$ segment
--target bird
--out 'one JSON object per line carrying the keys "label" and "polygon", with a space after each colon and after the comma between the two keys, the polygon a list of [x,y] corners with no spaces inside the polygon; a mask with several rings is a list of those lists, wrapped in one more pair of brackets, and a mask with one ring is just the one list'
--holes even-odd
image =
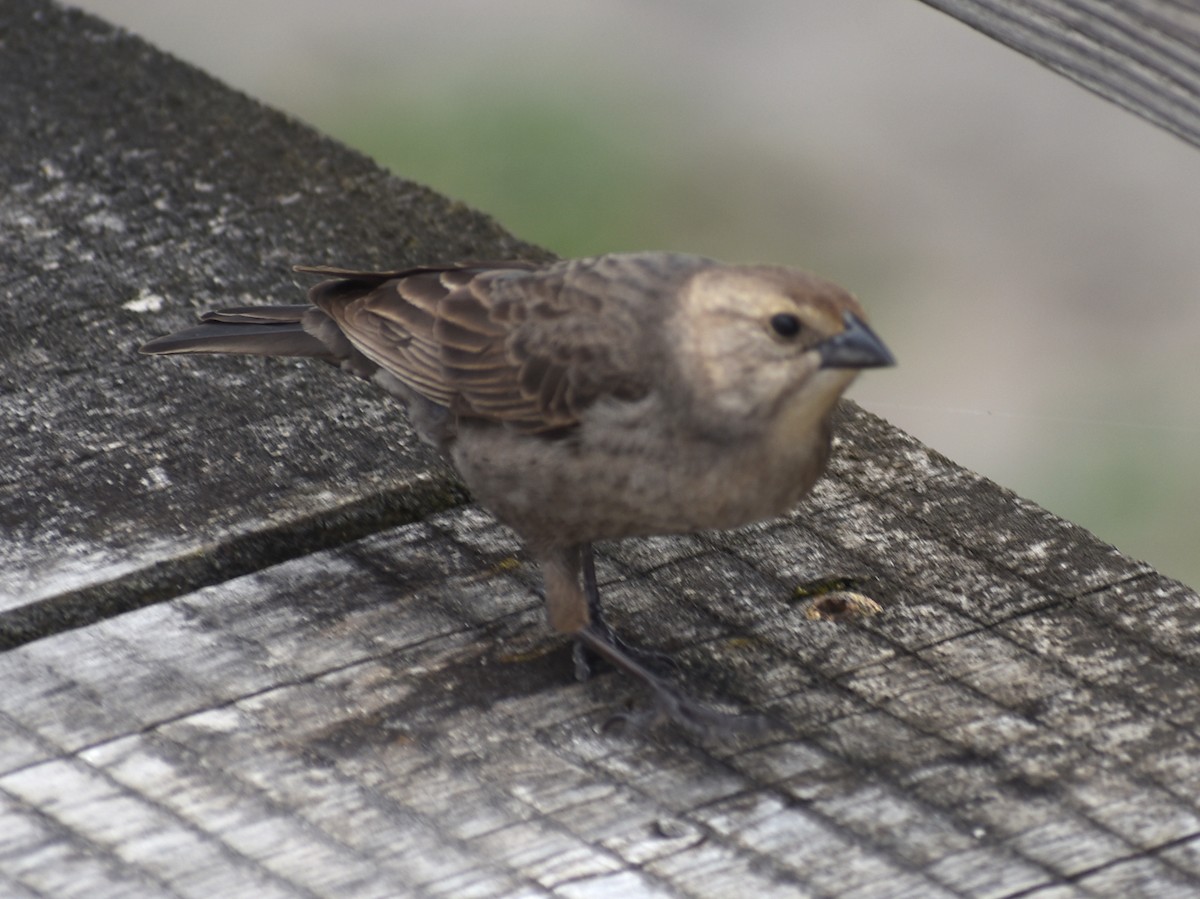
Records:
{"label": "bird", "polygon": [[144,354],[224,353],[317,358],[378,386],[403,403],[416,434],[449,459],[476,500],[516,533],[540,569],[548,624],[575,639],[575,674],[583,680],[598,657],[644,684],[653,702],[643,718],[703,732],[752,726],[759,716],[720,713],[677,688],[655,656],[627,645],[603,617],[592,548],[596,541],[735,528],[792,510],[823,473],[832,451],[832,411],[861,369],[894,365],[894,358],[848,290],[808,272],[778,265],[725,263],[686,253],[638,251],[538,263],[520,260],[451,262],[376,272],[321,266],[294,266],[295,271],[322,277],[302,304],[237,307],[203,313],[198,325],[150,341],[139,349]]}

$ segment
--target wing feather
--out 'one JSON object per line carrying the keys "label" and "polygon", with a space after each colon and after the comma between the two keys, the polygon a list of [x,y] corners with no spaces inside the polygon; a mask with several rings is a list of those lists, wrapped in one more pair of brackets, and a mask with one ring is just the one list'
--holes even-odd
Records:
{"label": "wing feather", "polygon": [[663,349],[653,343],[662,332],[659,323],[681,280],[710,262],[693,257],[646,254],[602,257],[540,266],[530,263],[466,263],[374,273],[315,267],[301,269],[333,277],[311,289],[310,300],[329,316],[363,354],[421,396],[462,416],[491,420],[526,432],[558,432],[577,424],[583,411],[605,395],[629,401],[641,397],[650,389],[646,360]]}

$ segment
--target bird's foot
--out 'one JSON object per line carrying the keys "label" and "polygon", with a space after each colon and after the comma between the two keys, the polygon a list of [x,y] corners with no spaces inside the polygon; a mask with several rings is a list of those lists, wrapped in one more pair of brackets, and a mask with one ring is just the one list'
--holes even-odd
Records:
{"label": "bird's foot", "polygon": [[765,716],[732,714],[716,711],[687,696],[628,652],[613,637],[611,630],[590,625],[576,634],[578,647],[593,655],[604,659],[620,670],[640,680],[652,694],[653,706],[648,710],[617,713],[605,721],[604,730],[622,726],[644,729],[669,721],[697,735],[760,734],[771,730],[772,724]]}
{"label": "bird's foot", "polygon": [[[593,546],[589,543],[580,546],[580,561],[583,579],[583,588],[586,599],[590,623],[587,628],[592,634],[655,674],[662,674],[676,670],[678,666],[669,655],[632,646],[619,637],[606,620],[600,599],[596,574]],[[582,682],[590,678],[595,661],[605,657],[587,646],[585,639],[579,638],[575,644],[573,654],[576,679]]]}
{"label": "bird's foot", "polygon": [[[631,645],[617,634],[613,628],[602,619],[594,622],[587,628],[609,645],[633,660],[653,674],[661,675],[678,670],[678,665],[669,654]],[[573,657],[575,677],[580,682],[585,682],[593,675],[596,661],[602,659],[611,663],[613,661],[591,647],[582,636],[576,638],[573,649]]]}

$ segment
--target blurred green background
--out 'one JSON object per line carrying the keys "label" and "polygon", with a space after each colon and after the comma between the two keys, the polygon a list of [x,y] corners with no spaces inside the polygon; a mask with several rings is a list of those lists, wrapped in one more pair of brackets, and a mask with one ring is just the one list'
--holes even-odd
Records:
{"label": "blurred green background", "polygon": [[362,150],[394,171],[491,213],[513,232],[564,255],[651,248],[688,250],[731,260],[775,261],[811,268],[854,289],[900,360],[899,369],[869,373],[852,389],[854,398],[944,453],[1191,584],[1200,585],[1200,351],[1200,153],[914,0],[600,2],[446,0],[439,2],[212,0],[204,5],[90,0],[78,3]]}

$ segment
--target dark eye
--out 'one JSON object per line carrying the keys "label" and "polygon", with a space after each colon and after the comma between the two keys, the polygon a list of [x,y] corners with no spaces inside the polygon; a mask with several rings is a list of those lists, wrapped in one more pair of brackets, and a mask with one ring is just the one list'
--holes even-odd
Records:
{"label": "dark eye", "polygon": [[794,315],[790,313],[777,313],[770,320],[771,328],[780,336],[786,338],[793,338],[800,332],[801,328],[800,320]]}

